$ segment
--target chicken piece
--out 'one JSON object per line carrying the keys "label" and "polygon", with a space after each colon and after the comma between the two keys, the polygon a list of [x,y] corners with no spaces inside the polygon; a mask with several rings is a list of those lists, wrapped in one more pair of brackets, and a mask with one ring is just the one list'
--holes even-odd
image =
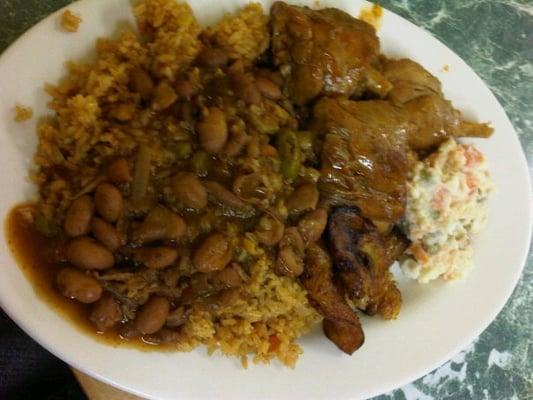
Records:
{"label": "chicken piece", "polygon": [[418,151],[434,148],[450,136],[459,137],[471,136],[480,137],[489,137],[492,133],[492,128],[486,124],[464,121],[460,112],[453,108],[452,104],[444,98],[439,80],[432,75],[419,64],[409,59],[401,59],[399,60],[388,60],[383,63],[382,70],[383,75],[394,86],[388,93],[387,98],[395,105],[401,107],[406,120],[411,124],[411,128],[408,132],[408,143],[411,148]]}
{"label": "chicken piece", "polygon": [[311,129],[324,140],[321,156],[321,175],[319,183],[322,198],[328,205],[339,206],[354,205],[358,207],[364,216],[372,220],[394,223],[403,215],[408,167],[406,137],[409,126],[405,121],[402,112],[388,102],[379,100],[357,102],[339,98],[322,98],[315,106]]}
{"label": "chicken piece", "polygon": [[275,65],[279,67],[286,79],[286,88],[292,101],[298,105],[304,105],[321,94],[341,94],[350,95],[363,92],[366,82],[365,69],[376,60],[379,53],[379,41],[373,27],[365,22],[354,18],[345,12],[331,8],[312,10],[306,7],[290,6],[282,2],[275,2],[271,9],[272,47]]}
{"label": "chicken piece", "polygon": [[385,319],[393,319],[397,317],[401,306],[401,294],[396,286],[389,269],[396,256],[403,251],[398,238],[390,238],[380,235],[372,224],[361,217],[355,208],[336,208],[331,214],[328,226],[328,242],[330,251],[336,271],[343,284],[348,296],[355,306],[371,316],[378,313]]}
{"label": "chicken piece", "polygon": [[346,303],[342,291],[337,287],[333,281],[333,274],[331,260],[326,251],[317,244],[312,244],[307,250],[304,274],[300,278],[303,285],[308,293],[308,297],[310,302],[324,318],[324,331],[327,337],[331,340],[343,351],[348,354],[352,354],[356,350],[364,343],[364,334],[361,327],[359,319],[350,306]]}
{"label": "chicken piece", "polygon": [[348,354],[352,354],[364,343],[364,336],[362,337],[363,332],[360,326],[341,321],[332,320],[332,319],[325,318],[323,321],[323,330],[325,334],[332,342],[336,344],[339,349]]}
{"label": "chicken piece", "polygon": [[394,86],[388,93],[387,98],[394,104],[398,106],[402,106],[411,100],[422,96],[433,95],[442,96],[441,85],[440,81],[426,70],[419,64],[412,60],[408,59],[401,59],[395,60],[391,59],[382,63],[382,75]]}
{"label": "chicken piece", "polygon": [[392,83],[383,75],[377,69],[372,67],[368,67],[365,71],[365,76],[366,80],[365,85],[365,89],[368,94],[372,94],[377,97],[382,98],[386,97],[393,87]]}

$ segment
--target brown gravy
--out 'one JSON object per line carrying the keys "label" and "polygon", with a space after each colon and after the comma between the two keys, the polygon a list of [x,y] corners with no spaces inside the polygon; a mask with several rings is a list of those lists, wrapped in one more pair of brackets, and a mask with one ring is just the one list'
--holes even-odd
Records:
{"label": "brown gravy", "polygon": [[48,238],[38,231],[28,218],[29,212],[33,206],[26,203],[14,207],[9,213],[5,222],[5,229],[8,245],[17,263],[27,278],[31,283],[37,295],[65,318],[74,324],[81,332],[115,347],[120,346],[134,347],[141,350],[174,350],[172,345],[155,345],[144,342],[141,338],[123,339],[119,334],[120,323],[116,328],[102,333],[97,331],[88,318],[91,308],[91,304],[85,304],[66,298],[59,293],[55,286],[55,278],[57,273],[64,265],[59,259],[58,254],[63,243],[63,239],[59,237]]}

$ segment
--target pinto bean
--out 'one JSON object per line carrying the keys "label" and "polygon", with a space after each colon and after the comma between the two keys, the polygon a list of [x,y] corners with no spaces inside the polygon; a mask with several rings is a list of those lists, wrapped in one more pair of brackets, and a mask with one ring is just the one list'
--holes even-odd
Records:
{"label": "pinto bean", "polygon": [[239,58],[239,59],[236,60],[232,62],[228,68],[228,72],[233,74],[234,73],[243,72],[245,69],[245,65],[243,60]]}
{"label": "pinto bean", "polygon": [[154,334],[148,335],[142,338],[149,343],[158,344],[168,344],[177,343],[183,340],[184,336],[180,330],[175,330],[164,327],[158,331]]}
{"label": "pinto bean", "polygon": [[270,80],[265,78],[260,77],[255,79],[255,84],[256,86],[263,95],[263,96],[272,100],[278,100],[282,97],[282,93],[280,88],[275,83]]}
{"label": "pinto bean", "polygon": [[176,240],[185,234],[186,228],[185,221],[180,216],[164,207],[158,206],[151,210],[145,218],[141,225],[134,231],[131,238],[133,242],[140,244],[144,244],[160,240]]}
{"label": "pinto bean", "polygon": [[169,312],[169,313],[166,320],[165,325],[171,327],[177,327],[183,325],[187,320],[185,309],[184,307],[177,307],[177,308]]}
{"label": "pinto bean", "polygon": [[176,199],[188,208],[199,209],[205,208],[208,201],[206,188],[194,173],[184,172],[180,172],[173,177],[171,181],[172,189]]}
{"label": "pinto bean", "polygon": [[200,65],[213,68],[225,66],[228,62],[229,58],[225,49],[212,47],[205,47],[199,55],[197,60]]}
{"label": "pinto bean", "polygon": [[243,280],[241,276],[238,271],[239,266],[235,263],[234,263],[220,271],[216,272],[212,278],[213,284],[218,288],[229,288],[236,287],[240,286]]}
{"label": "pinto bean", "polygon": [[96,279],[74,268],[67,267],[60,270],[56,278],[57,285],[62,295],[68,298],[75,299],[83,303],[93,303],[100,299],[102,292],[102,286]]}
{"label": "pinto bean", "polygon": [[236,72],[230,75],[233,90],[236,96],[242,99],[245,103],[250,104],[256,104],[260,103],[261,99],[261,93],[258,88],[255,84],[253,77],[245,73]]}
{"label": "pinto bean", "polygon": [[190,81],[184,79],[180,79],[175,82],[175,89],[176,93],[180,98],[184,99],[188,99],[193,96],[196,92],[196,88],[194,86]]}
{"label": "pinto bean", "polygon": [[236,303],[239,299],[241,295],[238,288],[231,288],[227,289],[224,289],[216,293],[210,295],[203,298],[201,303],[209,310],[214,311],[224,307],[228,307]]}
{"label": "pinto bean", "polygon": [[266,184],[264,175],[260,172],[254,172],[252,173],[240,175],[236,177],[233,183],[233,191],[238,197],[247,202],[255,204],[265,204],[268,200],[268,194],[270,190]]}
{"label": "pinto bean", "polygon": [[303,259],[304,255],[304,242],[296,227],[291,227],[286,229],[282,241],[280,242],[277,259],[275,267],[277,272],[282,275],[293,277],[296,277],[302,274],[304,267]]}
{"label": "pinto bean", "polygon": [[286,206],[291,214],[298,214],[304,211],[313,210],[315,209],[318,203],[319,198],[319,194],[318,190],[314,184],[307,183],[298,187],[293,191],[289,197],[286,202]]}
{"label": "pinto bean", "polygon": [[125,244],[125,239],[122,234],[117,231],[114,226],[102,219],[97,217],[94,217],[91,223],[91,231],[94,236],[97,240],[99,242],[113,252],[115,252],[117,249]]}
{"label": "pinto bean", "polygon": [[162,247],[144,248],[135,249],[133,255],[134,260],[138,263],[142,264],[148,268],[153,269],[162,269],[167,267],[171,265],[176,261],[178,257],[178,253],[176,249],[170,247],[160,246]]}
{"label": "pinto bean", "polygon": [[264,244],[268,246],[273,246],[277,244],[282,238],[284,233],[284,224],[280,221],[268,215],[264,215],[259,221],[258,225],[255,231],[255,234],[260,243]]}
{"label": "pinto bean", "polygon": [[228,128],[225,114],[219,107],[210,107],[207,112],[196,125],[196,130],[198,134],[201,147],[207,152],[211,154],[216,154],[223,148],[228,139]]}
{"label": "pinto bean", "polygon": [[99,270],[111,268],[114,264],[114,256],[107,248],[99,244],[93,239],[86,237],[81,237],[72,240],[67,247],[66,255],[69,262],[78,268],[92,270]]}
{"label": "pinto bean", "polygon": [[128,340],[128,339],[132,339],[137,337],[141,334],[136,327],[134,322],[133,321],[129,321],[120,326],[119,333],[121,338]]}
{"label": "pinto bean", "polygon": [[247,217],[254,215],[255,211],[251,205],[238,198],[234,193],[226,188],[221,184],[215,181],[205,181],[203,182],[209,194],[209,200],[222,207],[226,210],[228,214],[232,216]]}
{"label": "pinto bean", "polygon": [[300,276],[304,269],[302,257],[297,255],[292,248],[283,248],[279,250],[276,266],[277,272],[283,275],[294,277]]}
{"label": "pinto bean", "polygon": [[283,78],[279,72],[270,70],[271,69],[258,69],[256,72],[256,76],[259,78],[263,78],[267,79],[272,82],[277,86],[279,87],[283,86]]}
{"label": "pinto bean", "polygon": [[122,194],[114,185],[106,183],[101,183],[96,189],[94,196],[95,203],[98,214],[107,221],[112,223],[117,221],[123,213],[124,205]]}
{"label": "pinto bean", "polygon": [[94,324],[99,332],[103,332],[111,328],[118,322],[122,320],[122,312],[118,303],[110,293],[104,293],[103,295],[94,305],[89,318]]}
{"label": "pinto bean", "polygon": [[317,241],[322,235],[325,229],[327,223],[328,215],[327,211],[323,208],[319,208],[304,215],[299,221],[297,226],[298,230],[302,237],[306,246],[307,246]]}
{"label": "pinto bean", "polygon": [[84,195],[74,200],[67,211],[64,222],[64,229],[66,234],[71,237],[75,237],[87,234],[90,227],[90,222],[94,212],[94,204],[90,196]]}
{"label": "pinto bean", "polygon": [[139,310],[135,319],[135,327],[143,335],[155,333],[163,327],[169,313],[170,304],[167,299],[159,296],[151,296],[148,300]]}
{"label": "pinto bean", "polygon": [[115,184],[126,183],[131,182],[133,178],[132,177],[129,165],[125,158],[117,158],[108,165],[107,170],[107,176],[110,181]]}
{"label": "pinto bean", "polygon": [[183,304],[189,304],[193,302],[198,298],[206,296],[214,290],[214,289],[211,283],[210,274],[198,272],[193,274],[190,278],[188,287],[184,289],[180,297],[180,302]]}
{"label": "pinto bean", "polygon": [[244,148],[249,141],[251,137],[242,131],[236,131],[232,133],[231,137],[226,144],[222,153],[227,157],[234,157],[238,155]]}
{"label": "pinto bean", "polygon": [[266,157],[275,157],[278,155],[278,151],[277,150],[274,146],[267,144],[263,145],[262,145],[260,150],[261,154],[262,155]]}
{"label": "pinto bean", "polygon": [[232,248],[226,237],[222,234],[218,233],[214,233],[207,237],[194,252],[193,259],[193,263],[196,269],[201,272],[209,272],[218,271],[224,269],[231,259],[232,253]]}

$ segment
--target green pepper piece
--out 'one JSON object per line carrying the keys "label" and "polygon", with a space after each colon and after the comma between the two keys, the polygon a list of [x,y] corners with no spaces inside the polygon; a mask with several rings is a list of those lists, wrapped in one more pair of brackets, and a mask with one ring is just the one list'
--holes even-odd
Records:
{"label": "green pepper piece", "polygon": [[186,141],[182,141],[177,143],[176,143],[171,150],[173,151],[176,156],[177,160],[182,160],[186,159],[190,157],[192,153],[192,145],[190,142]]}
{"label": "green pepper piece", "polygon": [[287,129],[281,129],[276,136],[276,145],[281,163],[281,171],[285,178],[291,180],[297,178],[302,162],[302,156],[301,149],[298,142],[297,132]]}
{"label": "green pepper piece", "polygon": [[190,160],[190,164],[193,171],[197,173],[200,176],[205,176],[208,174],[209,164],[209,156],[204,150],[200,150],[195,152],[192,156]]}
{"label": "green pepper piece", "polygon": [[299,131],[298,134],[299,147],[305,152],[312,152],[313,150],[313,144],[314,136],[312,132],[308,131]]}

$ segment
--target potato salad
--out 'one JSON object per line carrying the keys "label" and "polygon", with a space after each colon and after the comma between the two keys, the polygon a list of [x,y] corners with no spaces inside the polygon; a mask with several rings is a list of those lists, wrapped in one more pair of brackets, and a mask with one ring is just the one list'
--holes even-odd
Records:
{"label": "potato salad", "polygon": [[487,219],[487,200],[494,188],[484,155],[472,145],[460,144],[453,139],[449,139],[441,145],[439,149],[424,160],[418,162],[409,181],[406,211],[402,227],[412,243],[400,261],[401,268],[406,275],[424,284],[440,277],[446,280],[462,279],[472,265],[472,238],[484,225]]}

